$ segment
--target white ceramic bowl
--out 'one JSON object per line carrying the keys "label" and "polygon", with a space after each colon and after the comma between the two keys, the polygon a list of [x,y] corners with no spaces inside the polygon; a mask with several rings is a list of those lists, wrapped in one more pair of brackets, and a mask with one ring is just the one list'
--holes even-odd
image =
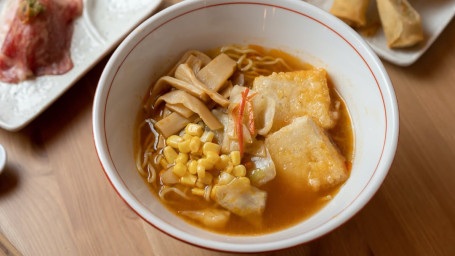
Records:
{"label": "white ceramic bowl", "polygon": [[[186,1],[170,7],[148,19],[128,36],[113,54],[102,75],[95,96],[93,112],[93,130],[96,147],[101,163],[108,178],[117,192],[132,209],[146,221],[171,236],[194,245],[222,251],[247,252],[270,251],[294,246],[317,238],[333,230],[349,219],[363,207],[378,189],[385,178],[395,153],[398,134],[398,115],[397,104],[392,85],[382,63],[356,32],[329,14],[303,1],[281,0],[246,0],[239,2],[225,0],[197,1]],[[190,49],[205,50],[232,43],[237,44],[257,44],[269,48],[281,49],[319,67],[325,68],[345,101],[352,118],[355,138],[355,153],[351,175],[335,197],[325,207],[310,218],[294,226],[278,232],[256,236],[230,236],[212,233],[189,224],[167,210],[149,190],[135,168],[133,149],[134,123],[142,101],[152,82],[170,68],[183,52]]]}

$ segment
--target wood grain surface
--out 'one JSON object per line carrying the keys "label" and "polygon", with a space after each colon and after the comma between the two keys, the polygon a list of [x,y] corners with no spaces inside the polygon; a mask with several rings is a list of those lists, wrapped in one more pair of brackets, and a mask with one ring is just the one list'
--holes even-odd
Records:
{"label": "wood grain surface", "polygon": [[[148,224],[131,211],[114,190],[104,175],[96,154],[92,135],[91,114],[93,98],[99,77],[106,63],[107,58],[101,62],[32,123],[19,132],[0,131],[0,142],[8,152],[8,160],[5,171],[0,177],[0,231],[22,255],[230,255],[198,248],[184,243],[165,235]],[[263,255],[455,255],[455,21],[452,21],[433,45],[418,62],[410,67],[400,67],[384,63],[394,85],[399,104],[400,116],[400,135],[396,158],[384,183],[372,200],[354,217],[336,230],[310,243],[286,250]],[[5,250],[6,239],[0,241],[0,254],[10,255]],[[166,0],[161,9],[179,1]]]}

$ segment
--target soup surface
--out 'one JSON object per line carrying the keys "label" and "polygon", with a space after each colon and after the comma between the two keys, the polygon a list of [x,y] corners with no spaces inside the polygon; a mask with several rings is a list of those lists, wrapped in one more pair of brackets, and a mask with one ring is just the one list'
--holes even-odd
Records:
{"label": "soup surface", "polygon": [[[137,121],[136,156],[137,168],[152,191],[170,210],[190,223],[215,232],[233,235],[264,234],[284,229],[309,217],[329,202],[349,176],[353,153],[353,135],[350,118],[346,106],[324,70],[313,67],[282,51],[265,49],[259,46],[226,46],[203,53],[196,51],[186,52],[170,72],[152,85],[150,93],[144,101],[144,110],[139,113]],[[204,88],[201,94],[200,85],[211,89]],[[202,102],[206,109],[199,108]]]}

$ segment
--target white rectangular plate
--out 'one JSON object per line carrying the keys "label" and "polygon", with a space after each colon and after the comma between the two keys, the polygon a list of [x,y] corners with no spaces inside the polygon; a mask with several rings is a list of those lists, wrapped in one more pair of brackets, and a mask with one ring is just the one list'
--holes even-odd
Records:
{"label": "white rectangular plate", "polygon": [[[376,53],[383,59],[400,66],[407,66],[413,64],[431,45],[437,38],[455,14],[455,0],[409,0],[412,6],[418,11],[421,16],[422,23],[425,36],[425,40],[414,47],[402,49],[391,49],[387,47],[387,43],[382,28],[379,28],[377,32],[371,37],[367,37],[359,33],[369,44]],[[333,0],[304,0],[307,2],[317,6],[324,10],[329,11],[333,3]],[[370,0],[370,4],[367,15],[367,20],[372,20],[379,21],[376,4],[376,0]]]}
{"label": "white rectangular plate", "polygon": [[[83,0],[84,4],[83,15],[75,20],[75,25],[71,48],[71,52],[74,68],[65,74],[56,76],[43,76],[16,84],[9,84],[0,82],[0,127],[7,130],[16,131],[25,126],[42,112],[77,81],[81,77],[114,48],[131,30],[148,17],[158,8],[163,0]],[[6,1],[0,1],[0,10],[4,6]]]}

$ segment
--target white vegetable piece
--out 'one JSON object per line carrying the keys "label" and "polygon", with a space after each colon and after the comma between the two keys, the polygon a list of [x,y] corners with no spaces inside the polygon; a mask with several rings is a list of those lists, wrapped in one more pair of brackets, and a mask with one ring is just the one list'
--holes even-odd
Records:
{"label": "white vegetable piece", "polygon": [[230,212],[228,211],[217,209],[203,209],[205,210],[191,211],[183,211],[179,213],[197,221],[205,225],[206,226],[214,228],[220,228],[224,227],[227,223],[229,219],[230,215]]}
{"label": "white vegetable piece", "polygon": [[215,201],[224,208],[228,210],[237,215],[244,217],[259,217],[264,212],[267,193],[251,185],[250,184],[247,178],[242,177],[240,178],[236,178],[229,183],[225,185],[220,185],[215,191]]}

